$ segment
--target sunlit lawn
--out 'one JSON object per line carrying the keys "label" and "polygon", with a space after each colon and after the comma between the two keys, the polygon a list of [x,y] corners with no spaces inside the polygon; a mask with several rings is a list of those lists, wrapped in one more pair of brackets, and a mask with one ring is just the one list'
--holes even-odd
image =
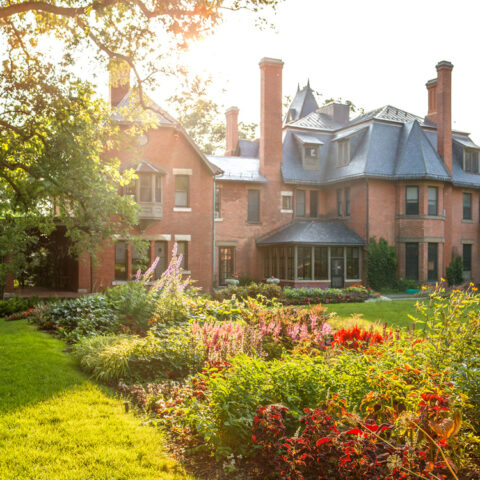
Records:
{"label": "sunlit lawn", "polygon": [[62,350],[66,347],[63,343],[35,330],[24,322],[7,322],[0,320],[0,479],[73,480],[155,479],[159,480],[190,479],[174,461],[165,456],[162,436],[155,429],[142,426],[139,418],[124,412],[122,400],[114,397],[110,391],[93,383],[78,370],[73,359]]}
{"label": "sunlit lawn", "polygon": [[396,300],[388,302],[360,303],[345,303],[328,305],[328,312],[336,312],[343,320],[355,314],[360,314],[362,319],[371,322],[375,322],[395,327],[402,327],[411,326],[413,322],[407,315],[417,316],[415,306],[416,300]]}

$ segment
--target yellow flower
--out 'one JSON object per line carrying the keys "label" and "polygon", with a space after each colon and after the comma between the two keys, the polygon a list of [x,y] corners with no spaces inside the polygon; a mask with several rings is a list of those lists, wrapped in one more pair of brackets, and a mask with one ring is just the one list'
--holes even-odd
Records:
{"label": "yellow flower", "polygon": [[441,278],[441,282],[445,282],[446,281],[442,276]]}

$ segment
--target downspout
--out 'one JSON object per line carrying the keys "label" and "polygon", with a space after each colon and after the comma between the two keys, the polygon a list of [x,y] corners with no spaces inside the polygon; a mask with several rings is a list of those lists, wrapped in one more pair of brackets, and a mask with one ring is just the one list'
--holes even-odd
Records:
{"label": "downspout", "polygon": [[[369,236],[369,186],[368,177],[366,180],[366,244],[365,248],[368,252]],[[366,272],[367,274],[365,267],[366,263],[364,260],[363,265],[365,276],[365,281],[366,279]]]}
{"label": "downspout", "polygon": [[213,201],[212,216],[213,214],[212,223],[212,238],[213,242],[212,247],[212,291],[216,281],[216,241],[215,216],[216,194],[216,177],[214,174],[213,179]]}

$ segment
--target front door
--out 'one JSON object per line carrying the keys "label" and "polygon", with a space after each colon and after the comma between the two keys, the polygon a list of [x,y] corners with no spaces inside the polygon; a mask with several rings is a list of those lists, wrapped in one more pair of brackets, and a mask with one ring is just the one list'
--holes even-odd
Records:
{"label": "front door", "polygon": [[226,284],[225,280],[228,278],[231,278],[234,273],[235,251],[235,247],[219,247],[219,285],[224,285]]}
{"label": "front door", "polygon": [[344,288],[344,257],[331,257],[331,288]]}

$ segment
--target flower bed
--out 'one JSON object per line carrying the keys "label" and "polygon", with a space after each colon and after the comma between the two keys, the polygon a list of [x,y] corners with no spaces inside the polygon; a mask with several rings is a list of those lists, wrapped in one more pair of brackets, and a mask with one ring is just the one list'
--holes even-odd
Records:
{"label": "flower bed", "polygon": [[342,289],[336,289],[330,288],[326,289],[316,288],[285,288],[283,294],[283,300],[286,305],[295,305],[316,304],[321,303],[325,304],[346,303],[356,303],[366,301],[374,293],[369,289],[362,286],[353,286]]}

